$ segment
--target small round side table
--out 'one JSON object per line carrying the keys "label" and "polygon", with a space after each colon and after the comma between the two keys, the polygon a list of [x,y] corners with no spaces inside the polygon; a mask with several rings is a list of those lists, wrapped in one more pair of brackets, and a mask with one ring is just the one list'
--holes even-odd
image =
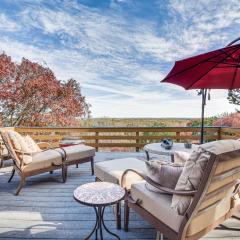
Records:
{"label": "small round side table", "polygon": [[73,196],[76,201],[84,205],[88,206],[93,207],[96,215],[96,220],[95,225],[93,229],[89,235],[85,239],[85,240],[89,239],[95,233],[95,239],[98,240],[98,229],[100,233],[100,239],[103,240],[103,228],[111,235],[115,237],[120,240],[119,236],[109,230],[106,226],[104,222],[104,215],[105,207],[116,204],[120,201],[123,200],[126,194],[126,190],[118,185],[116,184],[105,182],[91,182],[93,183],[88,183],[80,186],[74,190]]}

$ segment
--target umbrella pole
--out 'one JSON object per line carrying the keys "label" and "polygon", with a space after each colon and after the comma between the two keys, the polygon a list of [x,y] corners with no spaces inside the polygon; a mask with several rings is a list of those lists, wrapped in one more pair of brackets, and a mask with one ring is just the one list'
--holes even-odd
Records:
{"label": "umbrella pole", "polygon": [[206,89],[202,89],[201,91],[202,97],[202,106],[201,121],[201,133],[200,144],[203,144],[204,142],[204,112],[206,103],[206,99],[207,91]]}

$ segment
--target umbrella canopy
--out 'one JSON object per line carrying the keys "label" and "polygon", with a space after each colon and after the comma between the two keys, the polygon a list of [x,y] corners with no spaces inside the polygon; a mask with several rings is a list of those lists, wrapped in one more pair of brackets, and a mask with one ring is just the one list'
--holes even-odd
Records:
{"label": "umbrella canopy", "polygon": [[240,40],[240,37],[229,44],[227,47],[209,52],[175,62],[175,65],[169,73],[162,81],[163,82],[175,84],[181,86],[187,90],[190,89],[201,89],[202,99],[202,124],[201,139],[201,143],[203,143],[203,135],[204,113],[204,107],[206,100],[207,89],[233,89],[240,88],[240,44],[231,45]]}

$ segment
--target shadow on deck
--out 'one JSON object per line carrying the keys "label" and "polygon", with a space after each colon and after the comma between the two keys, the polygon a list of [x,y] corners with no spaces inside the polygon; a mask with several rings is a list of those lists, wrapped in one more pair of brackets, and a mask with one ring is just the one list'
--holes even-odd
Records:
{"label": "shadow on deck", "polygon": [[[89,232],[92,228],[95,222],[93,209],[79,204],[72,198],[73,190],[78,186],[85,183],[94,181],[94,176],[91,176],[90,169],[90,163],[79,165],[79,169],[74,166],[69,167],[67,183],[62,184],[61,181],[60,171],[56,171],[52,174],[47,173],[29,178],[25,186],[19,196],[14,196],[13,194],[18,183],[19,178],[15,176],[11,183],[6,183],[10,175],[11,167],[3,167],[0,171],[0,239],[83,239]],[[122,230],[116,230],[115,226],[113,210],[111,207],[107,207],[104,217],[106,224],[112,231],[117,233],[123,239],[134,239],[139,240],[156,238],[156,231],[147,223],[141,219],[138,215],[133,212],[130,215],[130,230],[126,233]],[[203,239],[220,239],[218,240],[240,239],[240,232],[234,232],[219,230],[214,230]],[[97,153],[96,161],[108,160],[115,158],[134,157],[145,158],[144,153]],[[236,220],[232,219],[226,222],[226,226],[236,227],[240,228],[239,224]],[[109,239],[107,233],[105,240]]]}

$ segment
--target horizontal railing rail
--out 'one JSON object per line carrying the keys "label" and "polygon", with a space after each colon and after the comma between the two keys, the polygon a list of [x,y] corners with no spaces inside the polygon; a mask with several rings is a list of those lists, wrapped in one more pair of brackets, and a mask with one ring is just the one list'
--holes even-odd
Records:
{"label": "horizontal railing rail", "polygon": [[[87,144],[95,147],[97,151],[102,148],[112,150],[118,150],[118,148],[139,151],[146,144],[152,142],[157,142],[165,138],[170,138],[177,142],[183,142],[190,141],[194,143],[199,143],[201,129],[198,127],[94,127],[88,128],[84,127],[80,128],[40,127],[16,127],[15,130],[22,134],[31,136],[35,140],[39,142],[47,142],[54,146],[57,146],[63,137],[72,136],[78,137],[86,141]],[[204,139],[207,141],[212,141],[222,139],[232,138],[234,134],[225,127],[223,132],[221,127],[205,127],[205,134]],[[239,133],[240,135],[240,128]]]}

